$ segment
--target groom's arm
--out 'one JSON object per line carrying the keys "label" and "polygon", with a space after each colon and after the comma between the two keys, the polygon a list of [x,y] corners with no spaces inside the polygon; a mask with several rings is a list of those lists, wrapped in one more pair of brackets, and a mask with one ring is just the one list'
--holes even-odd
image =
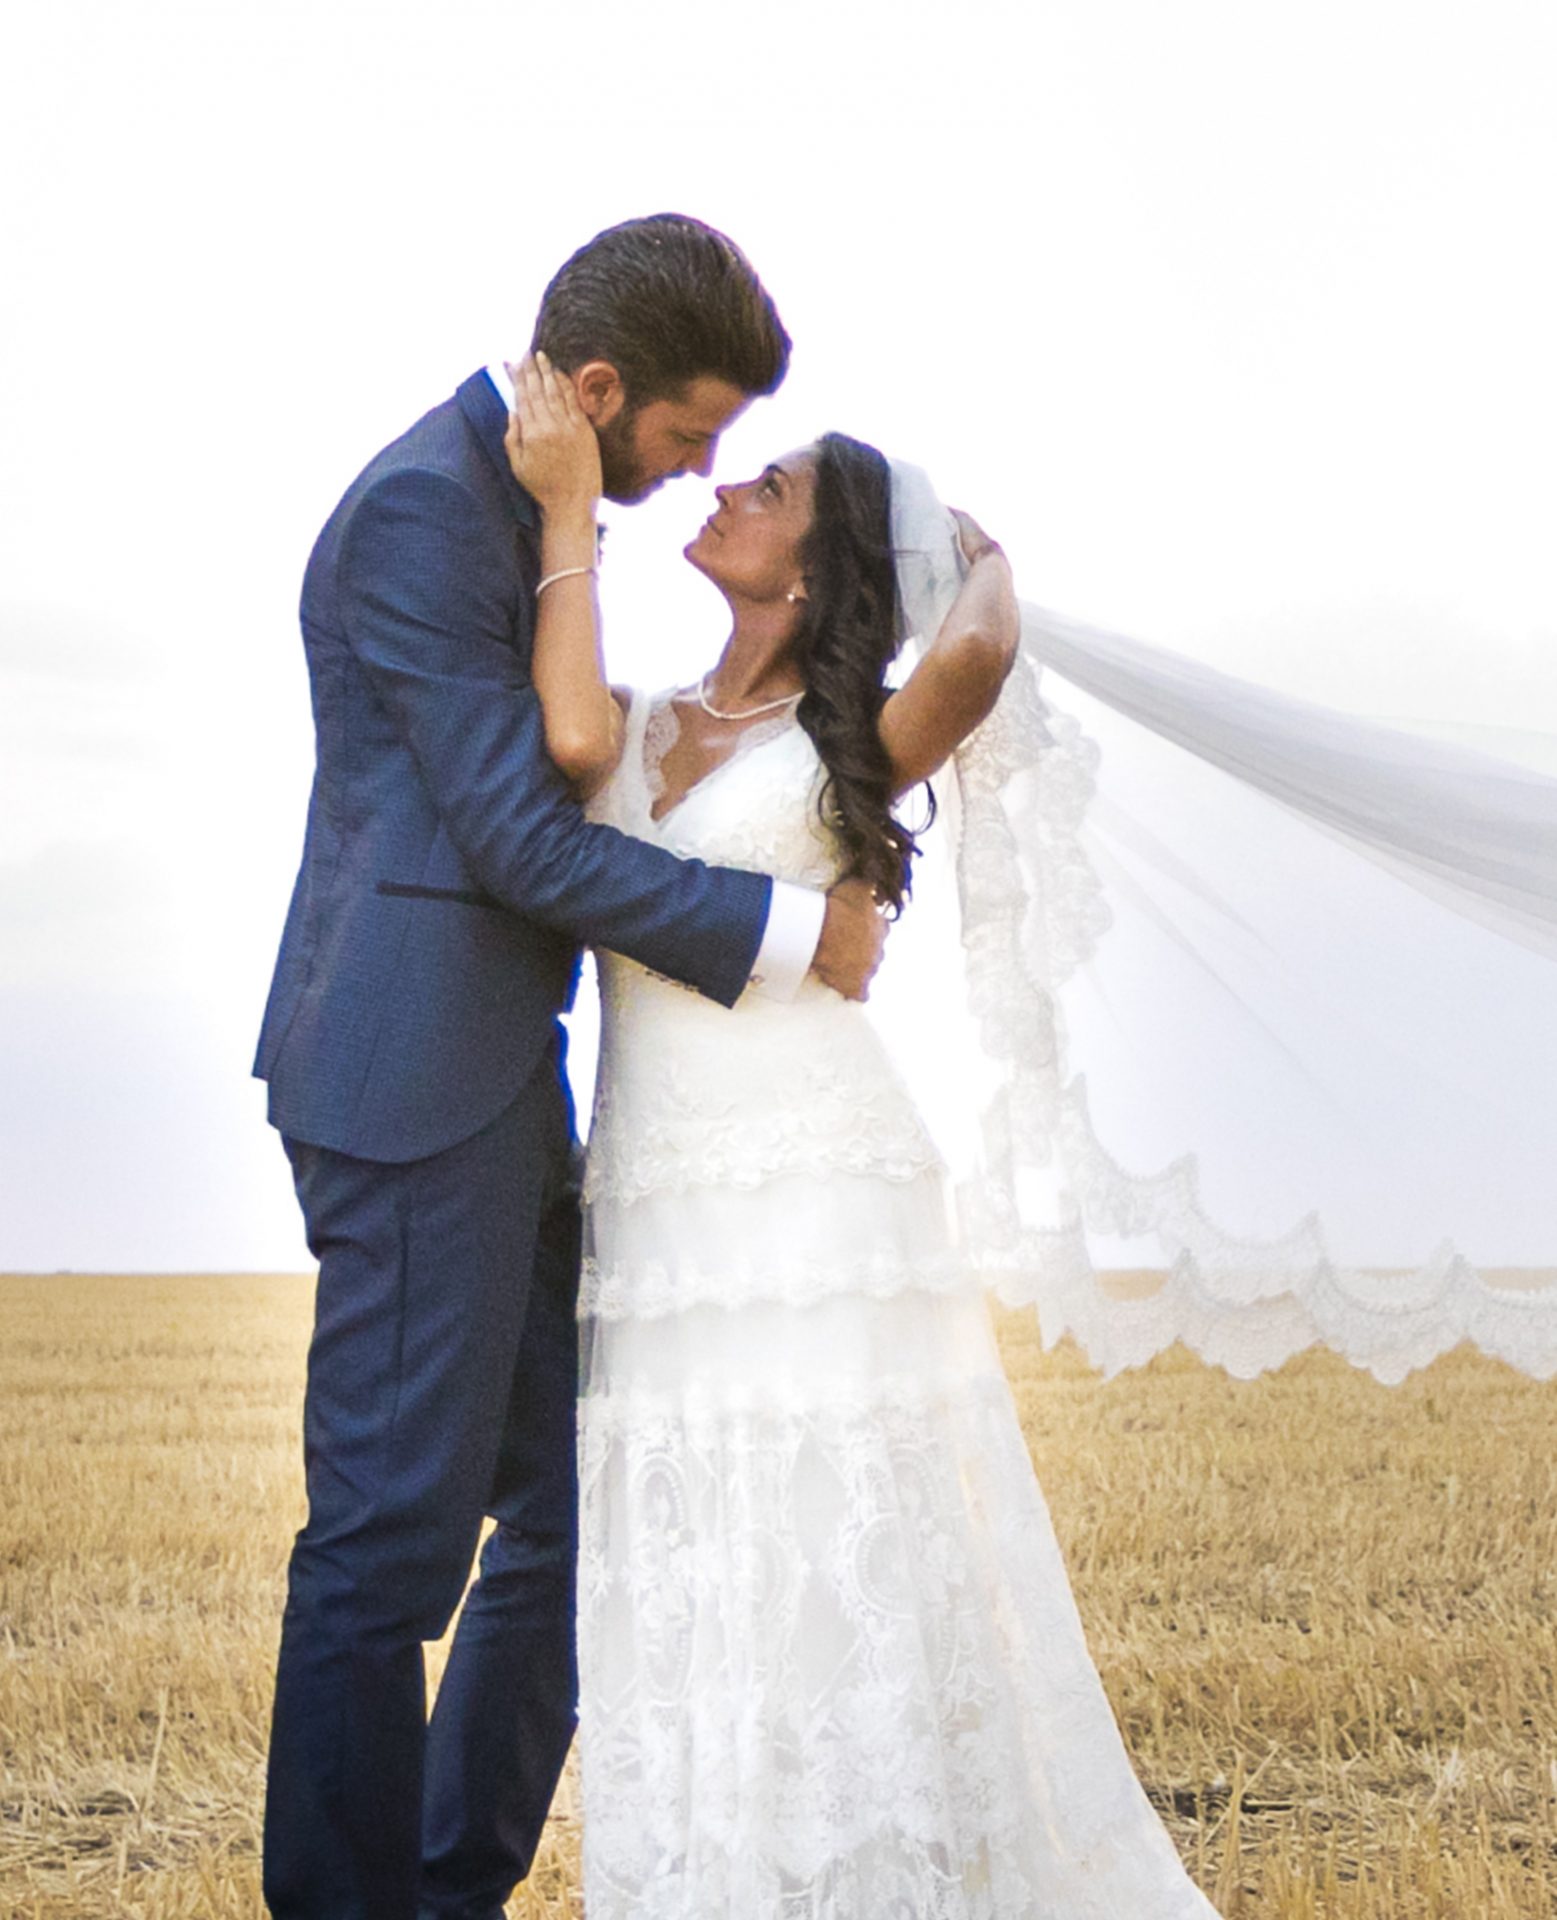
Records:
{"label": "groom's arm", "polygon": [[[409,746],[451,838],[482,887],[513,911],[622,953],[731,1005],[771,954],[758,955],[768,927],[773,884],[765,877],[684,860],[585,820],[545,750],[544,718],[513,641],[512,578],[493,556],[491,526],[476,498],[453,477],[436,471],[405,469],[388,473],[360,499],[343,534],[337,585],[346,640]],[[822,911],[788,902],[774,919],[773,934],[794,973],[797,949],[820,931]]]}

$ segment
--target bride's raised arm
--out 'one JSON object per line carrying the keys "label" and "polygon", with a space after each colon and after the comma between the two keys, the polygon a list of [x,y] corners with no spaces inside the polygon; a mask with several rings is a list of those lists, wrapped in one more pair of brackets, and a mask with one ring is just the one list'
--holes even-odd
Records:
{"label": "bride's raised arm", "polygon": [[605,675],[596,584],[601,470],[597,438],[572,386],[543,355],[532,355],[512,370],[516,403],[504,441],[515,476],[536,501],[542,516],[541,562],[531,672],[542,709],[548,753],[566,777],[587,796],[614,770],[622,750],[623,716]]}
{"label": "bride's raised arm", "polygon": [[1016,655],[1020,634],[1020,617],[1009,565],[1001,547],[967,514],[953,510],[969,571],[936,636],[902,688],[891,695],[882,708],[878,730],[894,767],[894,798],[931,777],[993,709]]}

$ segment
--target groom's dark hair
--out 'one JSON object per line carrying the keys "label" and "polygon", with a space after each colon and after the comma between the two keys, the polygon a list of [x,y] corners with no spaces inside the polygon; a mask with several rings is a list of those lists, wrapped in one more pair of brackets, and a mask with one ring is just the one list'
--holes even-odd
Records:
{"label": "groom's dark hair", "polygon": [[753,396],[775,392],[787,372],[791,343],[772,301],[745,255],[727,236],[688,215],[662,214],[625,222],[601,232],[572,255],[552,279],[543,296],[532,343],[568,373],[592,360],[606,360],[618,370],[632,408],[660,398],[678,398],[692,380],[712,375]]}

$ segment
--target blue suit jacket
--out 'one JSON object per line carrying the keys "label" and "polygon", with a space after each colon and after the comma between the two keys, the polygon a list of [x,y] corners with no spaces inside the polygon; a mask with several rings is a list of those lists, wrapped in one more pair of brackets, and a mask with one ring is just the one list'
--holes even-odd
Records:
{"label": "blue suit jacket", "polygon": [[287,1135],[362,1158],[394,1162],[418,1158],[468,1137],[503,1109],[523,1086],[576,982],[580,940],[608,946],[730,1005],[745,987],[765,925],[772,884],[762,876],[704,867],[586,821],[545,751],[542,715],[529,673],[540,536],[535,503],[513,479],[502,443],[507,413],[483,372],[377,456],[351,486],[321,533],[306,570],[301,610],[316,729],[317,761],[302,859],[260,1037],[255,1073],[269,1082],[269,1117]]}

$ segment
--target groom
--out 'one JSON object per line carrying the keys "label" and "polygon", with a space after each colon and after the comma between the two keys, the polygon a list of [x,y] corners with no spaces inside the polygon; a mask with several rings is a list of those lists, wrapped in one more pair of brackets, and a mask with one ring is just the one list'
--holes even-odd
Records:
{"label": "groom", "polygon": [[[479,372],[366,466],[323,529],[305,574],[301,615],[317,735],[317,764],[299,877],[283,937],[256,1060],[290,1163],[320,1276],[303,1424],[309,1516],[294,1545],[278,1666],[265,1825],[265,1894],[275,1920],[494,1920],[529,1865],[573,1730],[574,1393],[579,1224],[562,1026],[584,940],[612,948],[729,1006],[746,988],[787,997],[810,968],[843,993],[862,998],[880,955],[882,924],[857,882],[824,897],[674,856],[585,821],[544,751],[541,711],[528,674],[541,546],[538,512],[507,464],[507,377]],[[546,290],[533,341],[571,378],[600,442],[606,495],[630,504],[681,472],[709,474],[721,430],[785,376],[790,341],[751,266],[729,239],[694,220],[665,215],[608,229],[570,258]],[[495,1519],[428,1725],[421,1642],[441,1636],[463,1593],[484,1515]]]}

